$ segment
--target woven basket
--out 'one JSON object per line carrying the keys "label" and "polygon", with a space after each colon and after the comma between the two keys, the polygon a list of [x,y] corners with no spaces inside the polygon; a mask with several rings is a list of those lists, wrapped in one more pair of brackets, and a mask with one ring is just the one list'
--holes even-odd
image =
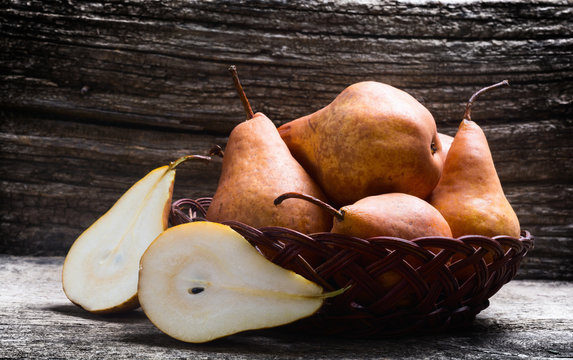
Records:
{"label": "woven basket", "polygon": [[[330,233],[304,234],[287,228],[277,227],[254,228],[239,222],[224,222],[242,235],[267,258],[280,266],[291,270],[320,285],[327,291],[350,287],[343,294],[326,300],[322,308],[313,316],[296,322],[291,326],[323,335],[366,338],[393,336],[449,329],[466,325],[472,321],[478,313],[489,306],[489,298],[514,277],[523,258],[533,246],[533,237],[525,230],[519,239],[506,236],[487,237],[476,235],[464,236],[456,239],[444,237],[426,237],[410,240],[388,237],[376,237],[365,239]],[[211,198],[183,199],[173,202],[170,220],[173,225],[204,219]]]}

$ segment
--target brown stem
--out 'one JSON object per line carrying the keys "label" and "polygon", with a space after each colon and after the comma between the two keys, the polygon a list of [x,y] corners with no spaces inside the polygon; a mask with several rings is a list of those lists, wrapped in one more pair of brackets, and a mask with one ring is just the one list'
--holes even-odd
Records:
{"label": "brown stem", "polygon": [[179,158],[176,160],[172,161],[169,165],[169,166],[168,170],[172,170],[176,167],[181,163],[191,159],[200,160],[208,162],[211,161],[211,157],[202,155],[188,155]]}
{"label": "brown stem", "polygon": [[310,195],[299,193],[293,192],[289,192],[281,195],[277,197],[274,201],[274,205],[276,206],[282,203],[285,199],[294,198],[302,199],[310,202],[324,209],[331,215],[341,221],[344,219],[344,212],[340,211],[336,209],[330,205],[319,199]]}
{"label": "brown stem", "polygon": [[464,114],[463,119],[470,120],[471,120],[471,107],[478,96],[493,89],[503,86],[509,86],[509,84],[508,80],[504,80],[500,82],[481,89],[472,95],[468,102],[467,101],[466,108]]}
{"label": "brown stem", "polygon": [[243,89],[239,79],[238,76],[237,70],[235,65],[232,65],[228,68],[232,75],[235,87],[240,98],[246,113],[247,117],[247,119],[251,119],[255,116],[249,102]]}
{"label": "brown stem", "polygon": [[212,156],[218,156],[222,158],[224,157],[224,150],[218,145],[214,145],[209,152],[209,155]]}

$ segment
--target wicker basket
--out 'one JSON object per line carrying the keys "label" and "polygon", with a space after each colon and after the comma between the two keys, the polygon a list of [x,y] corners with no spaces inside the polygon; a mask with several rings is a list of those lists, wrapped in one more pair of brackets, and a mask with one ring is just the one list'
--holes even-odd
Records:
{"label": "wicker basket", "polygon": [[[324,335],[335,335],[349,337],[383,337],[448,329],[468,325],[479,312],[488,307],[490,297],[515,276],[521,261],[533,245],[533,237],[525,230],[519,239],[506,236],[488,237],[476,235],[464,236],[456,239],[444,237],[426,237],[410,240],[387,237],[377,237],[365,239],[330,233],[320,233],[308,235],[286,228],[276,227],[254,228],[239,222],[224,222],[242,235],[265,256],[276,264],[293,271],[320,285],[327,291],[350,287],[343,294],[326,300],[324,306],[312,317],[298,321],[292,326]],[[173,202],[170,220],[173,225],[203,219],[212,198],[184,199]]]}

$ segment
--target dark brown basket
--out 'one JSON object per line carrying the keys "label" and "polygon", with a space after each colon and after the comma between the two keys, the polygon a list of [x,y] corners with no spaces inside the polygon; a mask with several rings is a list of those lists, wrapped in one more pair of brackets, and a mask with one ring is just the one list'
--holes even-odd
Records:
{"label": "dark brown basket", "polygon": [[[365,239],[330,233],[305,234],[286,228],[276,227],[254,228],[239,222],[224,222],[242,235],[265,256],[276,264],[293,271],[320,285],[327,291],[349,287],[342,295],[327,299],[323,307],[314,316],[294,323],[294,327],[326,335],[336,335],[348,337],[383,337],[440,330],[463,326],[471,322],[479,312],[488,307],[490,297],[515,276],[521,261],[533,245],[533,237],[525,230],[519,239],[506,236],[489,237],[473,235],[458,238],[436,237],[426,237],[410,240],[388,237],[376,237]],[[173,202],[170,222],[174,225],[203,219],[212,198],[201,198],[196,200],[184,199]]]}

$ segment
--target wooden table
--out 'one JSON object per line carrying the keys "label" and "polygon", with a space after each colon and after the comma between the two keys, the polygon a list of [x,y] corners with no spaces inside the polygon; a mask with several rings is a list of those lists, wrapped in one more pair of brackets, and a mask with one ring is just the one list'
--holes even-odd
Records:
{"label": "wooden table", "polygon": [[398,359],[488,359],[540,359],[573,357],[573,313],[570,308],[573,291],[573,283],[535,280],[513,280],[492,298],[490,307],[479,314],[472,326],[461,331],[395,339],[361,340],[336,339],[304,336],[273,329],[238,334],[206,344],[187,344],[168,337],[152,325],[141,310],[114,316],[98,316],[90,314],[70,303],[61,289],[61,278],[62,257],[24,257],[0,255],[0,359],[55,358],[172,359],[179,358],[202,359]]}

